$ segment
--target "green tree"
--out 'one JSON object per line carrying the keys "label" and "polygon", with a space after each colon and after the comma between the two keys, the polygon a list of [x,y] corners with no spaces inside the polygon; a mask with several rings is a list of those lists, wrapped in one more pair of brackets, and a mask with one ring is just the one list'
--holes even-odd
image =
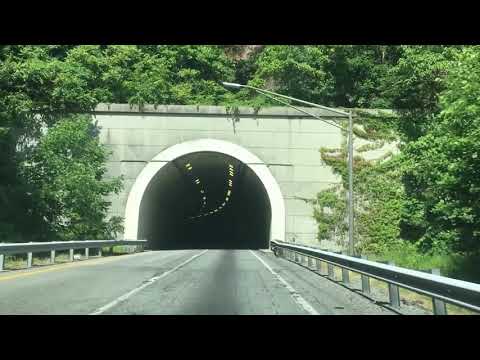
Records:
{"label": "green tree", "polygon": [[411,199],[408,210],[404,212],[404,227],[415,226],[418,230],[412,240],[418,241],[422,248],[441,252],[456,251],[472,251],[480,249],[480,206],[477,200],[480,194],[480,146],[478,140],[480,133],[480,108],[478,95],[480,88],[480,49],[476,47],[464,48],[445,80],[445,90],[441,93],[439,105],[441,110],[434,118],[435,122],[428,133],[405,147],[404,154],[406,169],[404,177],[406,190]]}
{"label": "green tree", "polygon": [[45,234],[62,240],[85,239],[108,239],[115,238],[117,234],[121,230],[120,219],[116,217],[106,220],[107,210],[111,204],[104,198],[112,193],[117,194],[121,189],[121,179],[104,180],[108,155],[104,146],[100,145],[96,130],[89,117],[76,116],[59,120],[40,141],[22,171],[28,183],[33,184],[38,191],[34,194],[35,205],[33,209],[45,222]]}
{"label": "green tree", "polygon": [[404,141],[412,141],[427,133],[434,122],[434,116],[440,110],[438,102],[440,93],[445,89],[445,79],[459,51],[458,47],[446,46],[401,46],[401,55],[396,63],[389,67],[380,85],[381,92],[392,108],[399,111],[397,129]]}

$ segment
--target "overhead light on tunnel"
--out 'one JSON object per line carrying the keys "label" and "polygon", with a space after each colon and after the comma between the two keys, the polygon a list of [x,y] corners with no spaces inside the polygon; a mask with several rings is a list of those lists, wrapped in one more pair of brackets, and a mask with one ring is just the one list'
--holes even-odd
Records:
{"label": "overhead light on tunnel", "polygon": [[231,190],[228,190],[227,192],[227,196],[230,196],[231,192]]}
{"label": "overhead light on tunnel", "polygon": [[200,191],[203,195],[204,191],[202,188]]}
{"label": "overhead light on tunnel", "polygon": [[225,201],[228,202],[229,201],[229,197],[226,197]]}

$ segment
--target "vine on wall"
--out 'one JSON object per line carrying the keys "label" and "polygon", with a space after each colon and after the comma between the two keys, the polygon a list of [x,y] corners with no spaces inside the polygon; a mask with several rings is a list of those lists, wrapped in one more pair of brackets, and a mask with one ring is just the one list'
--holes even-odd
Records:
{"label": "vine on wall", "polygon": [[[362,139],[370,142],[354,149],[353,167],[354,171],[354,204],[356,249],[362,251],[380,252],[384,246],[397,242],[399,237],[399,213],[403,194],[396,159],[391,152],[387,152],[373,160],[368,160],[360,155],[368,151],[381,149],[385,144],[395,140],[395,133],[389,125],[391,120],[384,113],[373,115],[369,113],[356,111],[355,125],[353,129],[355,146],[355,139]],[[320,148],[319,152],[322,160],[326,165],[330,166],[334,174],[340,175],[341,183],[319,192],[315,200],[309,202],[313,207],[313,214],[318,226],[317,241],[330,240],[346,247],[347,227],[347,193],[348,189],[347,146],[346,135],[343,131],[343,140],[340,148]]]}

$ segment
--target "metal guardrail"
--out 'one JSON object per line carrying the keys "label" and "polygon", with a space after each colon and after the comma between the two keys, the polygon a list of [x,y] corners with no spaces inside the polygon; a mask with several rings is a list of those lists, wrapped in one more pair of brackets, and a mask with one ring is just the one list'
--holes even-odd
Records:
{"label": "metal guardrail", "polygon": [[[281,256],[298,263],[305,263],[310,268],[316,267],[320,272],[322,262],[327,264],[328,277],[334,278],[334,266],[340,267],[342,271],[342,282],[349,284],[349,271],[361,274],[362,282],[362,292],[370,293],[370,277],[388,283],[390,305],[396,308],[400,307],[399,287],[407,289],[428,296],[432,298],[433,312],[438,315],[446,315],[447,311],[445,303],[449,303],[478,312],[480,312],[480,284],[473,283],[441,276],[437,273],[430,274],[420,271],[397,267],[392,263],[386,264],[349,256],[305,246],[295,245],[275,240],[271,242],[272,251]],[[316,262],[315,266],[311,264],[312,260]]]}
{"label": "metal guardrail", "polygon": [[89,258],[89,249],[99,249],[99,256],[101,256],[101,250],[103,247],[124,246],[139,246],[141,252],[147,243],[147,240],[84,240],[82,241],[48,242],[13,243],[0,243],[0,271],[2,271],[4,267],[4,263],[5,255],[23,254],[27,253],[27,266],[29,269],[32,265],[33,253],[44,252],[50,252],[50,261],[53,265],[55,261],[55,252],[62,250],[69,250],[69,260],[74,262],[74,249],[85,249],[85,258]]}

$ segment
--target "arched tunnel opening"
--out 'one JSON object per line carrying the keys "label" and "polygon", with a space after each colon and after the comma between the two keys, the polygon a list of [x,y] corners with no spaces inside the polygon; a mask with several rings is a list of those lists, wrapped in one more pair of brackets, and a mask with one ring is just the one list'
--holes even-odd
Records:
{"label": "arched tunnel opening", "polygon": [[140,208],[138,234],[139,238],[149,240],[149,247],[154,250],[199,249],[265,249],[269,247],[271,212],[270,202],[266,190],[258,177],[249,166],[230,156],[214,152],[197,152],[185,155],[170,162],[161,168],[149,184],[143,196]]}

